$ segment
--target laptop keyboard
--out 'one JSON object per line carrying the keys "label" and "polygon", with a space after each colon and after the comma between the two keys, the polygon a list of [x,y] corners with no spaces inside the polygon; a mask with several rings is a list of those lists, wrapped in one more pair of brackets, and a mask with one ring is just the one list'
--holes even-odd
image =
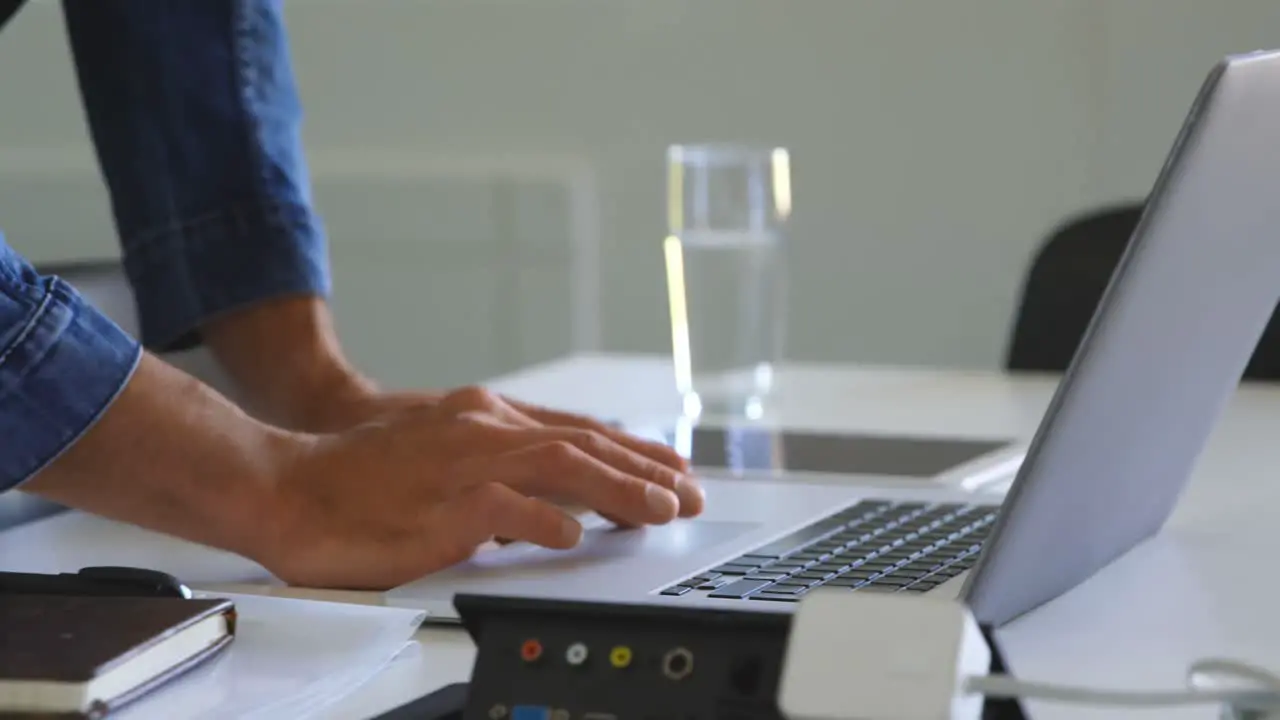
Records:
{"label": "laptop keyboard", "polygon": [[846,587],[857,591],[918,593],[928,591],[972,567],[996,517],[997,508],[981,505],[863,501],[715,568],[689,578],[660,592],[668,596],[795,602],[813,588],[821,586]]}

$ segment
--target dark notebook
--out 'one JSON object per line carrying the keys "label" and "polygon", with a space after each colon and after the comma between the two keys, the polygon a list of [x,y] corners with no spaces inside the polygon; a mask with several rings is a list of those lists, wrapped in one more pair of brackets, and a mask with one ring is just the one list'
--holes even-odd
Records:
{"label": "dark notebook", "polygon": [[34,717],[102,718],[217,654],[231,642],[235,633],[235,610],[231,600],[146,597],[100,597],[12,595],[0,595],[0,718]]}

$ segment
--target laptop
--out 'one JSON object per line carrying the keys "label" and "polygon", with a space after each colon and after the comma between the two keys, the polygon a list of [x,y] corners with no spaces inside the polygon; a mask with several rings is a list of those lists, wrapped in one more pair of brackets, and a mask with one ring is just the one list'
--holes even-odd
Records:
{"label": "laptop", "polygon": [[875,476],[840,484],[808,483],[791,479],[749,481],[708,477],[705,515],[656,527],[621,531],[602,522],[588,529],[578,548],[559,552],[521,544],[479,553],[470,561],[388,592],[387,603],[428,610],[431,622],[457,622],[451,600],[456,592],[788,613],[815,587],[842,587],[854,592],[929,594],[964,599],[984,625],[1000,626],[1073,588],[1162,528],[1175,506],[1217,419],[1234,393],[1280,294],[1280,51],[1226,57],[1207,77],[1161,171],[1138,227],[1003,499],[990,499],[937,487],[877,487]]}

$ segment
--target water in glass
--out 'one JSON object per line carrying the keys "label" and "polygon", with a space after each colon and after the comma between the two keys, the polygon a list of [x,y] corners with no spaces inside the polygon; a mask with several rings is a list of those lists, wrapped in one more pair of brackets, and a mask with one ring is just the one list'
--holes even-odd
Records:
{"label": "water in glass", "polygon": [[789,157],[784,149],[684,145],[668,149],[668,199],[669,233],[664,245],[677,390],[682,394],[685,416],[757,419],[763,417],[784,343],[785,286],[785,225],[791,209]]}

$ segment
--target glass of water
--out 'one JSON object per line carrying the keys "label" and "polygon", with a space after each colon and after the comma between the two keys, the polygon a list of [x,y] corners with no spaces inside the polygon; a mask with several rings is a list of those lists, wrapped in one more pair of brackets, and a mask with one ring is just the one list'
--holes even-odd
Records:
{"label": "glass of water", "polygon": [[667,154],[667,204],[668,230],[664,248],[676,386],[682,397],[685,417],[756,420],[763,417],[783,350],[785,306],[784,232],[792,209],[790,155],[785,148],[724,145],[672,145]]}

